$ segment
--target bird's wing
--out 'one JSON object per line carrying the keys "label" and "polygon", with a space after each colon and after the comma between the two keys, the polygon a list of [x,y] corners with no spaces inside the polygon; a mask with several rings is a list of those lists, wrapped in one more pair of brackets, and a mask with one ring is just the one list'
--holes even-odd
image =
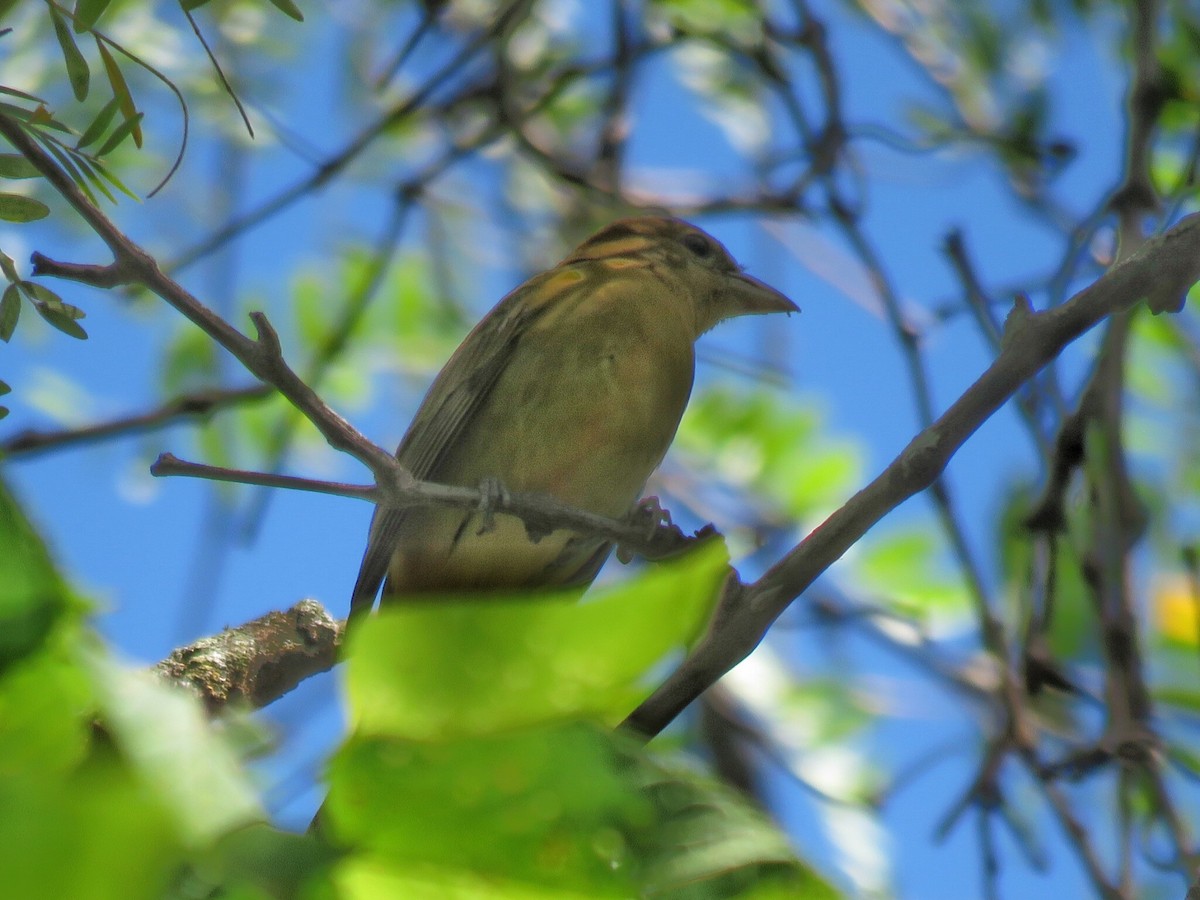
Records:
{"label": "bird's wing", "polygon": [[[578,286],[581,278],[555,280],[555,269],[527,281],[506,296],[467,336],[435,379],[398,448],[396,456],[415,478],[435,481],[447,453],[455,447],[484,404],[512,357],[518,343],[534,322],[545,314],[562,294]],[[385,578],[400,535],[407,510],[378,506],[372,520],[367,546],[351,597],[350,612],[351,619],[370,608]]]}

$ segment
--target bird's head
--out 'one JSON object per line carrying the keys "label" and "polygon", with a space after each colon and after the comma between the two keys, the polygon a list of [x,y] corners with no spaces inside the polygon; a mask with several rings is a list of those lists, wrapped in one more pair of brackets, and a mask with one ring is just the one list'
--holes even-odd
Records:
{"label": "bird's head", "polygon": [[681,220],[670,217],[645,216],[618,220],[599,230],[576,248],[563,264],[569,264],[591,260],[604,263],[616,269],[624,267],[648,267],[691,301],[694,308],[697,337],[723,320],[737,316],[778,312],[799,312],[799,308],[783,294],[744,272],[722,244],[703,230]]}

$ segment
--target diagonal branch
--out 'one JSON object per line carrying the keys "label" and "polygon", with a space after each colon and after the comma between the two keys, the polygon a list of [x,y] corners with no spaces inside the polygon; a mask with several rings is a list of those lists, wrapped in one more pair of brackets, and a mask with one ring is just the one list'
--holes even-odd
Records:
{"label": "diagonal branch", "polygon": [[745,585],[731,576],[708,634],[678,669],[626,721],[625,725],[649,737],[657,734],[699,695],[756,648],[775,619],[830,566],[892,509],[934,483],[955,453],[976,430],[1026,382],[1056,357],[1065,347],[1107,317],[1130,308],[1143,298],[1154,312],[1179,310],[1187,290],[1200,279],[1200,214],[1193,214],[1143,247],[1063,305],[1038,314],[1019,302],[1008,317],[1001,352],[994,362],[942,416],[916,436],[896,460],[753,584]]}

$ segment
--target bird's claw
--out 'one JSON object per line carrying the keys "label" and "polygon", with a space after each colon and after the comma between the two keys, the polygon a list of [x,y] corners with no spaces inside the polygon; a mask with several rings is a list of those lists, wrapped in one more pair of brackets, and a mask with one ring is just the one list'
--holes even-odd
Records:
{"label": "bird's claw", "polygon": [[481,498],[477,508],[482,520],[476,533],[477,537],[493,530],[495,526],[495,515],[497,507],[506,506],[510,501],[510,493],[499,479],[494,477],[487,477],[480,482],[479,489]]}
{"label": "bird's claw", "polygon": [[[661,506],[659,499],[653,495],[639,501],[626,517],[626,522],[634,528],[644,528],[644,537],[647,542],[652,538],[660,526],[669,526],[673,524],[669,511]],[[619,544],[616,550],[617,559],[623,564],[627,564],[636,556],[636,551],[623,545]]]}

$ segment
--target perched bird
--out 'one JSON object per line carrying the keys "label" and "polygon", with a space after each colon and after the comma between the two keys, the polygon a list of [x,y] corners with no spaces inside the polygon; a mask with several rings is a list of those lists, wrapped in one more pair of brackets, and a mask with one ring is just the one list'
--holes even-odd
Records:
{"label": "perched bird", "polygon": [[[501,300],[468,335],[434,381],[397,450],[398,459],[417,479],[472,488],[496,480],[509,492],[543,492],[573,506],[617,519],[629,512],[672,441],[694,382],[694,340],[721,321],[739,315],[799,311],[787,297],[745,273],[720,243],[699,228],[667,216],[617,220],[588,238],[557,266],[526,281]],[[378,506],[351,601],[352,618],[369,609],[382,582],[384,603],[421,593],[589,584],[612,549],[604,540],[559,529],[535,541],[517,517],[496,513],[491,529],[481,530],[482,512],[448,508]]]}

